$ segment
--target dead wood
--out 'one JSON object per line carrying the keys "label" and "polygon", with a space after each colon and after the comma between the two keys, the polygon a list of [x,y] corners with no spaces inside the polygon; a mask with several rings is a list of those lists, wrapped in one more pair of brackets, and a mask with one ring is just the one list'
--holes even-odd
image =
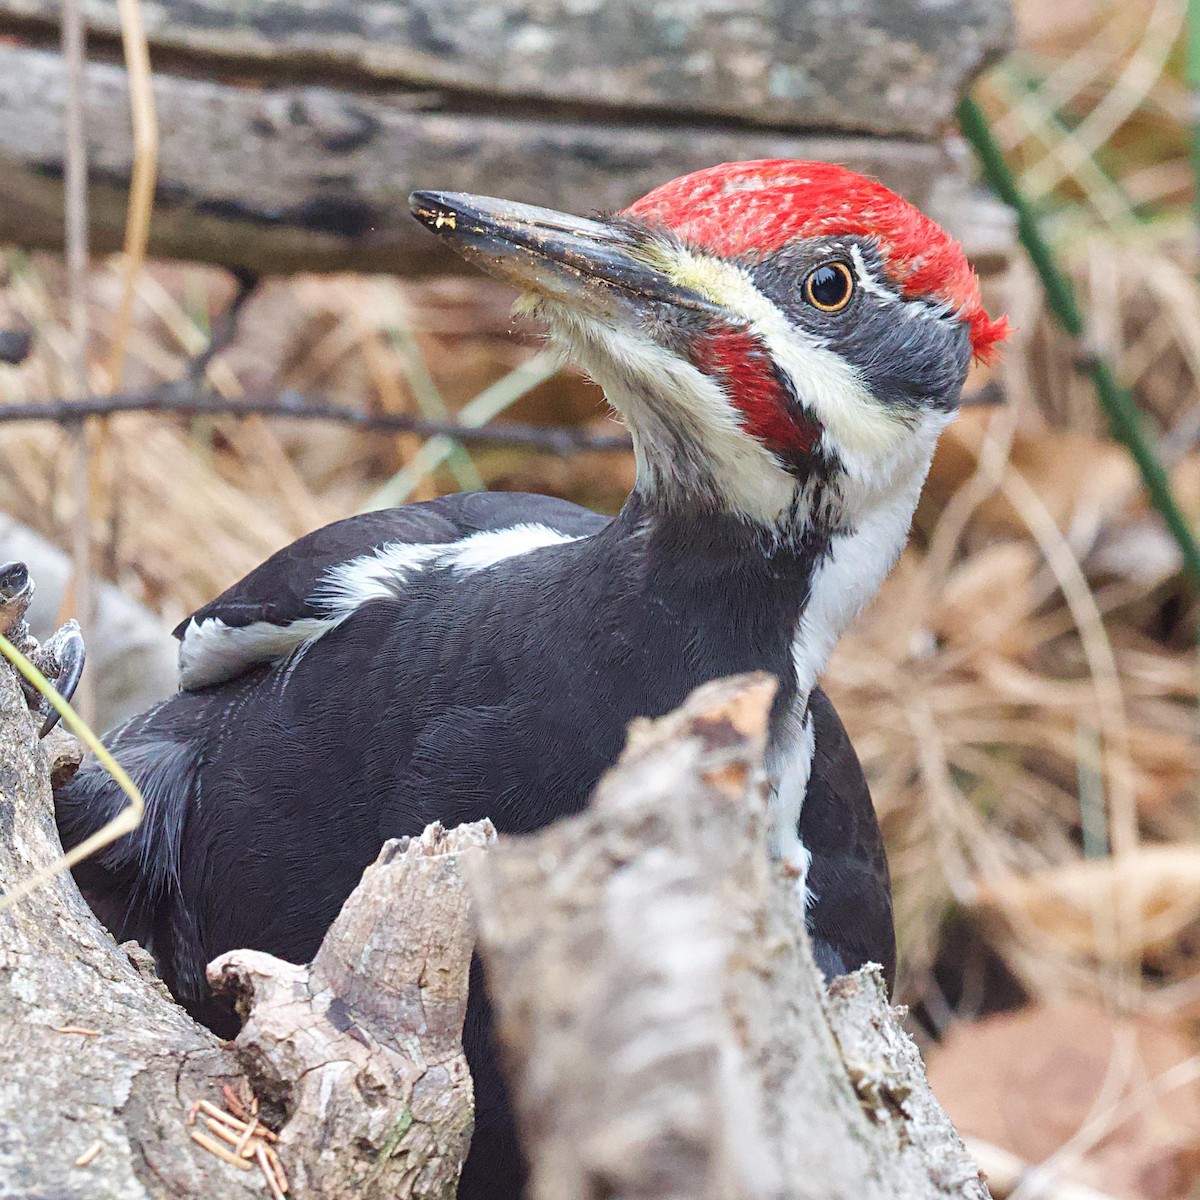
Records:
{"label": "dead wood", "polygon": [[[0,1196],[17,1198],[40,1194],[83,1195],[101,1198],[261,1196],[262,1182],[221,1162],[190,1140],[186,1117],[191,1103],[204,1097],[220,1104],[222,1084],[236,1084],[240,1073],[233,1055],[206,1030],[196,1025],[97,923],[69,876],[58,877],[0,916]],[[10,670],[0,667],[0,884],[6,889],[61,855],[52,809],[47,765],[34,736],[34,725]]]}
{"label": "dead wood", "polygon": [[[171,1002],[140,947],[118,947],[93,917],[69,876],[59,876],[0,916],[0,1197],[85,1196],[95,1200],[211,1200],[265,1195],[258,1163],[241,1170],[192,1139],[193,1133],[233,1150],[190,1114],[199,1100],[226,1108],[223,1087],[256,1088],[295,1197],[451,1197],[471,1122],[471,1091],[458,1042],[472,941],[459,859],[487,842],[491,828],[467,826],[447,834],[435,828],[408,844],[389,843],[348,902],[309,969],[246,953],[227,955],[217,967],[223,981],[242,992],[249,1022],[235,1044],[222,1043]],[[47,761],[12,673],[0,667],[0,887],[8,888],[61,854],[52,812]],[[345,1181],[359,1171],[352,1193]]]}
{"label": "dead wood", "polygon": [[467,868],[478,900],[481,945],[533,1173],[532,1200],[565,1200],[578,1196],[711,1198],[986,1199],[988,1190],[927,1085],[917,1049],[900,1029],[873,970],[838,981],[829,999],[807,944],[799,882],[767,858],[767,812],[761,761],[773,685],[761,676],[708,684],[672,715],[635,725],[622,761],[601,781],[590,811],[531,838],[503,843]]}
{"label": "dead wood", "polygon": [[278,1141],[297,1192],[330,1200],[406,1197],[433,1200],[453,1196],[473,1125],[473,1091],[461,1044],[469,964],[474,941],[462,864],[468,853],[495,839],[489,822],[446,831],[434,824],[419,838],[389,842],[345,905],[310,966],[298,966],[246,949],[225,954],[208,967],[214,990],[236,994],[249,1013],[235,1046],[255,1093],[289,1115]]}
{"label": "dead wood", "polygon": [[[633,726],[628,749],[582,816],[480,853],[494,835],[487,823],[388,844],[346,904],[310,966],[295,966],[254,951],[235,951],[211,964],[210,980],[237,998],[246,1023],[235,1043],[220,1043],[170,1001],[140,948],[118,948],[94,920],[69,877],[60,877],[0,917],[0,1198],[39,1194],[171,1198],[258,1196],[277,1154],[293,1197],[332,1200],[452,1197],[472,1121],[471,1088],[460,1043],[471,949],[470,889],[480,912],[482,945],[533,1173],[532,1200],[569,1200],[579,1196],[873,1200],[986,1200],[987,1192],[955,1131],[929,1092],[919,1057],[886,1002],[877,971],[837,980],[828,995],[806,944],[801,883],[768,858],[762,756],[773,682],[754,676],[707,685],[675,714]],[[45,757],[11,672],[0,670],[0,882],[11,884],[57,856]],[[242,1122],[214,1115],[229,1105]],[[255,1158],[238,1162],[241,1143]]]}
{"label": "dead wood", "polygon": [[[154,90],[159,126],[158,185],[149,249],[156,256],[196,259],[261,273],[335,269],[411,273],[463,265],[408,218],[406,196],[418,186],[499,195],[575,212],[615,210],[670,177],[727,160],[782,157],[828,159],[878,177],[945,221],[976,255],[974,212],[961,171],[938,141],[972,75],[1006,48],[1011,35],[1010,5],[970,0],[929,13],[928,0],[864,0],[851,20],[818,0],[773,7],[748,0],[663,5],[649,0],[605,0],[597,6],[443,3],[329,0],[319,4],[247,4],[242,0],[159,0],[142,4],[156,70]],[[0,238],[22,246],[58,248],[62,238],[65,74],[62,57],[44,47],[61,9],[56,0],[0,0],[0,85]],[[117,50],[118,11],[112,0],[87,3],[93,58],[84,78],[90,168],[89,237],[99,253],[122,246],[133,153],[126,75]],[[948,186],[958,195],[946,205],[938,193]]]}
{"label": "dead wood", "polygon": [[[699,0],[664,5],[660,0],[599,0],[586,6],[556,0],[535,6],[523,0],[404,0],[322,0],[318,3],[262,4],[237,0],[142,0],[144,23],[154,48],[197,73],[258,79],[301,75],[314,82],[335,81],[422,93],[425,102],[519,115],[521,105],[571,105],[619,119],[626,112],[720,117],[762,124],[930,137],[953,118],[954,99],[963,83],[1008,47],[1012,34],[1012,8],[989,0],[966,0],[933,8],[927,0],[858,0],[851,12],[816,0],[771,6],[752,0]],[[0,0],[0,24],[30,32],[30,18],[51,27],[61,18],[58,0]],[[117,0],[88,0],[85,8],[94,42],[110,45],[121,29]]]}

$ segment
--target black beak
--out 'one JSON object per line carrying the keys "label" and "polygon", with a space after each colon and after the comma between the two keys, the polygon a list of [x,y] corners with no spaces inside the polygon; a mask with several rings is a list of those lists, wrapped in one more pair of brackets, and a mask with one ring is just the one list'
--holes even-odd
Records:
{"label": "black beak", "polygon": [[646,259],[643,242],[633,232],[602,220],[581,218],[546,209],[503,200],[450,192],[416,191],[410,197],[410,210],[419,221],[468,259],[494,275],[527,290],[571,304],[611,311],[620,301],[647,301],[716,314],[723,310],[697,292],[678,285]]}

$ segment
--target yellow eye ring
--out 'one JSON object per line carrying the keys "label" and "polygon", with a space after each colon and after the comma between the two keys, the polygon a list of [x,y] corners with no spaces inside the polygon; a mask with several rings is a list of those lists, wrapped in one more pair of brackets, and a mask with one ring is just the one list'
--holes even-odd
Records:
{"label": "yellow eye ring", "polygon": [[843,262],[835,260],[816,266],[806,277],[803,284],[803,299],[821,312],[835,313],[844,309],[849,303],[855,288],[854,276],[849,267]]}

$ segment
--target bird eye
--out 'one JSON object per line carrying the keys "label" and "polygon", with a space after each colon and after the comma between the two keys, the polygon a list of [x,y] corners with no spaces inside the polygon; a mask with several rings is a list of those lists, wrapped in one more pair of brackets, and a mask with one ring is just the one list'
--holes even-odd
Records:
{"label": "bird eye", "polygon": [[854,293],[854,278],[849,267],[841,261],[832,261],[816,267],[806,276],[803,286],[803,297],[811,305],[823,312],[838,312],[845,308]]}

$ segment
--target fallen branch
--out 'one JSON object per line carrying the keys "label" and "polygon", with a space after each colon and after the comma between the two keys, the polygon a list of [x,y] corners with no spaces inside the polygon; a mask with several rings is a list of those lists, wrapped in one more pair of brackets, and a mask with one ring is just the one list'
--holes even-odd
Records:
{"label": "fallen branch", "polygon": [[461,864],[495,838],[489,822],[446,830],[432,824],[420,838],[388,842],[338,916],[311,965],[297,966],[256,951],[232,951],[209,965],[209,980],[215,991],[234,995],[248,1011],[235,1048],[256,1095],[291,1116],[280,1132],[278,1146],[297,1192],[328,1200],[362,1200],[369,1197],[453,1197],[473,1124],[473,1093],[461,1043],[473,933]]}
{"label": "fallen branch", "polygon": [[929,1092],[917,1049],[899,1028],[874,968],[836,982],[829,998],[807,946],[799,881],[767,858],[767,804],[760,763],[774,684],[754,676],[707,685],[661,721],[635,723],[622,761],[601,781],[589,811],[533,837],[503,843],[467,868],[481,916],[480,942],[532,1171],[531,1200],[567,1200],[579,1196],[743,1200],[820,1197],[824,1200],[985,1200],[988,1191],[945,1114]]}
{"label": "fallen branch", "polygon": [[373,432],[412,433],[425,437],[448,436],[460,442],[514,445],[561,456],[587,451],[629,451],[633,446],[627,434],[592,434],[581,428],[508,423],[471,427],[452,421],[433,420],[405,413],[374,413],[333,404],[323,399],[287,390],[264,397],[225,398],[183,382],[170,384],[145,392],[0,406],[0,424],[41,420],[68,425],[88,416],[109,416],[122,413],[171,414],[194,416],[264,416],[294,420],[338,423]]}
{"label": "fallen branch", "polygon": [[[515,445],[564,457],[585,451],[624,452],[633,449],[627,434],[596,434],[571,426],[538,426],[516,422],[494,423],[475,427],[403,413],[374,413],[330,403],[323,398],[286,390],[269,396],[228,398],[199,389],[195,380],[188,379],[143,392],[0,406],[0,424],[35,421],[71,424],[83,418],[128,413],[200,416],[264,416],[294,420],[338,423],[373,432],[412,433],[425,437],[448,436],[459,442]],[[997,384],[990,382],[962,399],[963,407],[995,405],[1005,400]]]}

